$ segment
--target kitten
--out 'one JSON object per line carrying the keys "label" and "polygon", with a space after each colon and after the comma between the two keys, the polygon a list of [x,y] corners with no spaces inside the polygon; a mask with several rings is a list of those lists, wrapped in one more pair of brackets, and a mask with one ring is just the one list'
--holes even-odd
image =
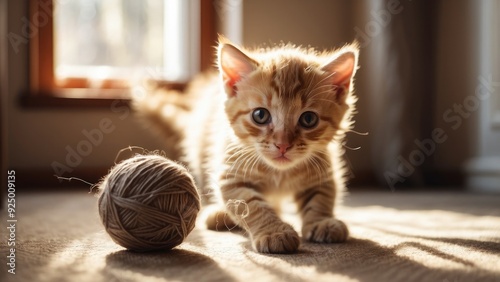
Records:
{"label": "kitten", "polygon": [[218,75],[208,74],[197,77],[184,93],[177,92],[153,91],[141,99],[135,98],[134,105],[137,112],[148,119],[156,122],[170,138],[175,135],[183,152],[182,160],[187,162],[196,177],[198,186],[205,192],[213,191],[217,192],[221,210],[210,215],[207,220],[208,229],[222,229],[226,226],[238,225],[246,230],[256,251],[266,253],[288,253],[297,251],[300,244],[299,236],[293,227],[279,218],[279,204],[281,199],[288,195],[293,196],[303,221],[302,236],[309,241],[321,243],[344,242],[348,236],[348,230],[345,224],[334,217],[333,211],[338,192],[344,189],[342,151],[341,142],[352,124],[351,116],[354,109],[353,78],[357,68],[358,44],[348,45],[336,51],[320,53],[288,45],[252,52],[237,47],[225,39],[221,39],[218,49]]}

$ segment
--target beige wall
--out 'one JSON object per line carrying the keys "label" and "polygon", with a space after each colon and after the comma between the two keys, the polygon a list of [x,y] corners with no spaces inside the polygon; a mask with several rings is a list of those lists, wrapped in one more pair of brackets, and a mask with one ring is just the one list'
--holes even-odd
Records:
{"label": "beige wall", "polygon": [[469,95],[475,95],[475,90],[479,83],[479,57],[478,53],[480,49],[479,38],[479,20],[476,15],[479,7],[475,1],[456,1],[452,4],[442,0],[438,11],[437,20],[438,35],[436,39],[436,70],[435,108],[434,113],[435,126],[445,129],[449,139],[437,149],[434,161],[437,169],[462,169],[466,161],[471,157],[475,150],[478,130],[477,122],[479,111],[468,111],[464,108],[466,114],[462,115],[454,109],[457,105],[461,106]]}
{"label": "beige wall", "polygon": [[350,28],[352,25],[353,20],[351,16],[352,4],[348,1],[316,0],[312,1],[294,0],[255,0],[253,1],[243,1],[243,39],[244,43],[250,46],[259,46],[264,43],[271,44],[269,43],[291,42],[298,45],[309,46],[320,48],[331,48],[353,40],[353,36]]}

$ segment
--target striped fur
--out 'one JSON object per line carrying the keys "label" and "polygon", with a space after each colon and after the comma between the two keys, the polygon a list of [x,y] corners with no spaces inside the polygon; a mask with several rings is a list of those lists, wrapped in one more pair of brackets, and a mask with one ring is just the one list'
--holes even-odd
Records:
{"label": "striped fur", "polygon": [[[299,236],[292,226],[282,221],[279,216],[279,200],[289,195],[294,198],[303,220],[302,235],[305,239],[315,242],[329,243],[346,241],[349,232],[345,224],[335,218],[333,212],[338,193],[344,189],[344,165],[341,158],[343,152],[340,144],[352,124],[351,116],[354,109],[353,79],[357,66],[357,44],[349,45],[337,51],[320,53],[287,45],[265,50],[251,52],[236,47],[222,38],[218,50],[219,75],[204,75],[185,93],[192,105],[177,110],[181,119],[168,119],[164,119],[165,123],[183,124],[181,131],[183,154],[182,159],[189,164],[204,195],[220,206],[220,210],[210,215],[207,220],[207,226],[212,229],[223,229],[238,225],[248,232],[255,250],[267,253],[285,253],[297,251],[300,243]],[[319,122],[312,128],[301,126],[300,119],[304,112],[313,112]],[[252,117],[255,109],[267,109],[271,117],[267,124],[258,124]],[[137,111],[146,116],[158,115],[163,111],[156,109],[151,111],[141,103],[135,103]]]}

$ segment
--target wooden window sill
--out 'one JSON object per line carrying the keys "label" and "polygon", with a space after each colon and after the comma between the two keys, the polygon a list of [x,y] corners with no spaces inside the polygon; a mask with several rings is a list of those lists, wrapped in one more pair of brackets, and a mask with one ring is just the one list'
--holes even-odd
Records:
{"label": "wooden window sill", "polygon": [[[126,101],[127,106],[130,100],[129,95],[125,95],[121,98],[115,96],[115,98],[107,97],[88,97],[68,95],[61,95],[61,93],[51,92],[42,92],[38,93],[24,92],[20,95],[19,104],[24,108],[59,108],[63,109],[68,108],[108,108],[112,106],[114,101]],[[124,91],[129,92],[129,90],[121,90]]]}
{"label": "wooden window sill", "polygon": [[[114,105],[118,101],[122,101],[125,105],[129,105],[131,93],[130,88],[116,89],[101,89],[79,88],[66,88],[50,91],[26,91],[21,93],[19,103],[23,108],[104,108],[108,108]],[[186,87],[186,83],[170,83],[164,86],[167,89],[173,89],[182,91]]]}

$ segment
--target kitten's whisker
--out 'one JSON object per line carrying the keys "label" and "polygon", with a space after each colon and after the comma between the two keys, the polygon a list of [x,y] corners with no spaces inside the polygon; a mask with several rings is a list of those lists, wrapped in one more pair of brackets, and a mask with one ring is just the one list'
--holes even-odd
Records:
{"label": "kitten's whisker", "polygon": [[318,175],[317,169],[318,169],[316,166],[314,159],[314,157],[310,157],[309,159],[308,157],[308,167],[311,167],[312,171],[315,174],[311,176],[318,177],[319,173]]}
{"label": "kitten's whisker", "polygon": [[[237,174],[237,173],[243,162],[240,161],[240,159],[246,159],[248,155],[252,154],[253,151],[250,145],[245,147],[241,148],[235,148],[235,152],[230,156],[226,159],[230,162],[230,167],[228,170],[226,174],[226,178],[228,177],[229,173],[232,173]],[[237,159],[233,160],[232,159],[236,157],[236,158]]]}
{"label": "kitten's whisker", "polygon": [[[329,94],[328,93],[327,91],[323,91],[325,92],[317,93],[313,96],[315,97],[312,97],[308,98],[308,99],[316,101],[321,101],[336,102],[332,94],[331,97],[325,96]],[[324,96],[320,96],[324,94],[326,95]],[[319,96],[321,97],[316,97]]]}
{"label": "kitten's whisker", "polygon": [[350,129],[345,131],[346,132],[350,132],[354,133],[358,135],[365,136],[369,135],[369,133],[367,132],[360,132]]}
{"label": "kitten's whisker", "polygon": [[319,85],[325,81],[326,80],[332,77],[335,73],[329,73],[329,74],[316,83],[313,87],[313,89],[316,89],[318,86]]}
{"label": "kitten's whisker", "polygon": [[[239,160],[241,159],[245,159],[253,152],[249,151],[244,151],[246,152],[240,152],[240,154],[237,158],[237,159],[232,162],[231,171],[232,173],[233,171],[236,175],[237,174],[242,164],[244,164],[244,162]],[[237,165],[237,167],[234,166]]]}
{"label": "kitten's whisker", "polygon": [[225,146],[225,152],[232,151],[237,151],[235,152],[242,150],[250,149],[251,146],[248,145],[243,147],[239,144],[235,144],[230,142]]}
{"label": "kitten's whisker", "polygon": [[328,84],[324,84],[326,85],[321,85],[314,88],[309,92],[312,94],[316,92],[314,91],[317,91],[323,88],[331,89],[332,87],[332,85]]}
{"label": "kitten's whisker", "polygon": [[334,104],[336,103],[334,99],[313,99],[316,101],[321,101],[327,103],[334,103]]}
{"label": "kitten's whisker", "polygon": [[317,87],[308,93],[311,97],[315,97],[318,93],[331,93],[332,87],[331,85],[323,85],[318,87]]}
{"label": "kitten's whisker", "polygon": [[350,150],[355,151],[361,149],[361,148],[360,146],[356,147],[352,148],[354,147],[347,146],[344,142],[342,145],[342,146],[347,149]]}
{"label": "kitten's whisker", "polygon": [[[247,175],[249,168],[251,165],[251,163],[255,157],[255,155],[250,155],[249,158],[248,156],[244,162],[243,171],[243,177],[244,181],[247,181]],[[251,173],[250,176],[251,178]]]}
{"label": "kitten's whisker", "polygon": [[[249,173],[251,178],[252,177],[254,176],[253,174],[253,170],[255,166],[258,162],[259,160],[259,156],[257,155],[253,155],[249,162],[250,169]],[[245,171],[245,174],[247,171],[249,170]],[[252,179],[254,179],[253,177]]]}
{"label": "kitten's whisker", "polygon": [[253,175],[253,167],[257,158],[257,156],[256,155],[252,155],[248,161],[246,163],[244,170],[245,170],[244,174],[244,178],[246,182],[246,177],[248,170],[248,168],[246,167],[250,166],[250,177],[254,176]]}
{"label": "kitten's whisker", "polygon": [[316,170],[317,172],[316,178],[317,177],[319,177],[319,182],[321,183],[323,182],[322,177],[323,179],[323,174],[321,168],[321,167],[316,158],[315,159],[314,157],[310,159],[312,164]]}
{"label": "kitten's whisker", "polygon": [[252,165],[251,169],[250,174],[253,175],[253,170],[256,165],[261,161],[260,156],[257,156],[256,154],[255,159],[255,160]]}
{"label": "kitten's whisker", "polygon": [[246,157],[244,161],[241,162],[241,163],[243,166],[242,171],[243,169],[243,180],[245,181],[248,179],[246,178],[247,172],[247,168],[249,164],[249,163],[254,157],[254,155],[249,155],[251,156]]}
{"label": "kitten's whisker", "polygon": [[[316,100],[318,96],[326,94],[330,94],[334,95],[333,94],[331,90],[323,90],[325,91],[310,93],[309,99],[313,99]],[[325,100],[333,101],[333,99],[327,99]]]}
{"label": "kitten's whisker", "polygon": [[238,150],[226,158],[229,160],[233,159],[236,156],[238,156],[235,161],[237,161],[240,156],[241,158],[241,155],[245,155],[252,152],[251,148],[246,148],[244,149]]}
{"label": "kitten's whisker", "polygon": [[306,172],[309,180],[310,179],[312,178],[312,175],[310,171],[310,158],[306,158],[305,162],[306,162],[305,166],[306,168]]}
{"label": "kitten's whisker", "polygon": [[313,81],[316,76],[316,73],[314,72],[313,71],[311,79],[309,81],[308,85],[306,89],[306,93],[312,92],[311,91],[311,86]]}
{"label": "kitten's whisker", "polygon": [[246,159],[247,160],[248,158],[252,158],[254,154],[253,152],[245,152],[245,154],[243,154],[237,159],[236,163],[238,163],[237,172],[239,172],[241,167],[243,166],[243,168],[241,169],[245,170],[247,165]]}

